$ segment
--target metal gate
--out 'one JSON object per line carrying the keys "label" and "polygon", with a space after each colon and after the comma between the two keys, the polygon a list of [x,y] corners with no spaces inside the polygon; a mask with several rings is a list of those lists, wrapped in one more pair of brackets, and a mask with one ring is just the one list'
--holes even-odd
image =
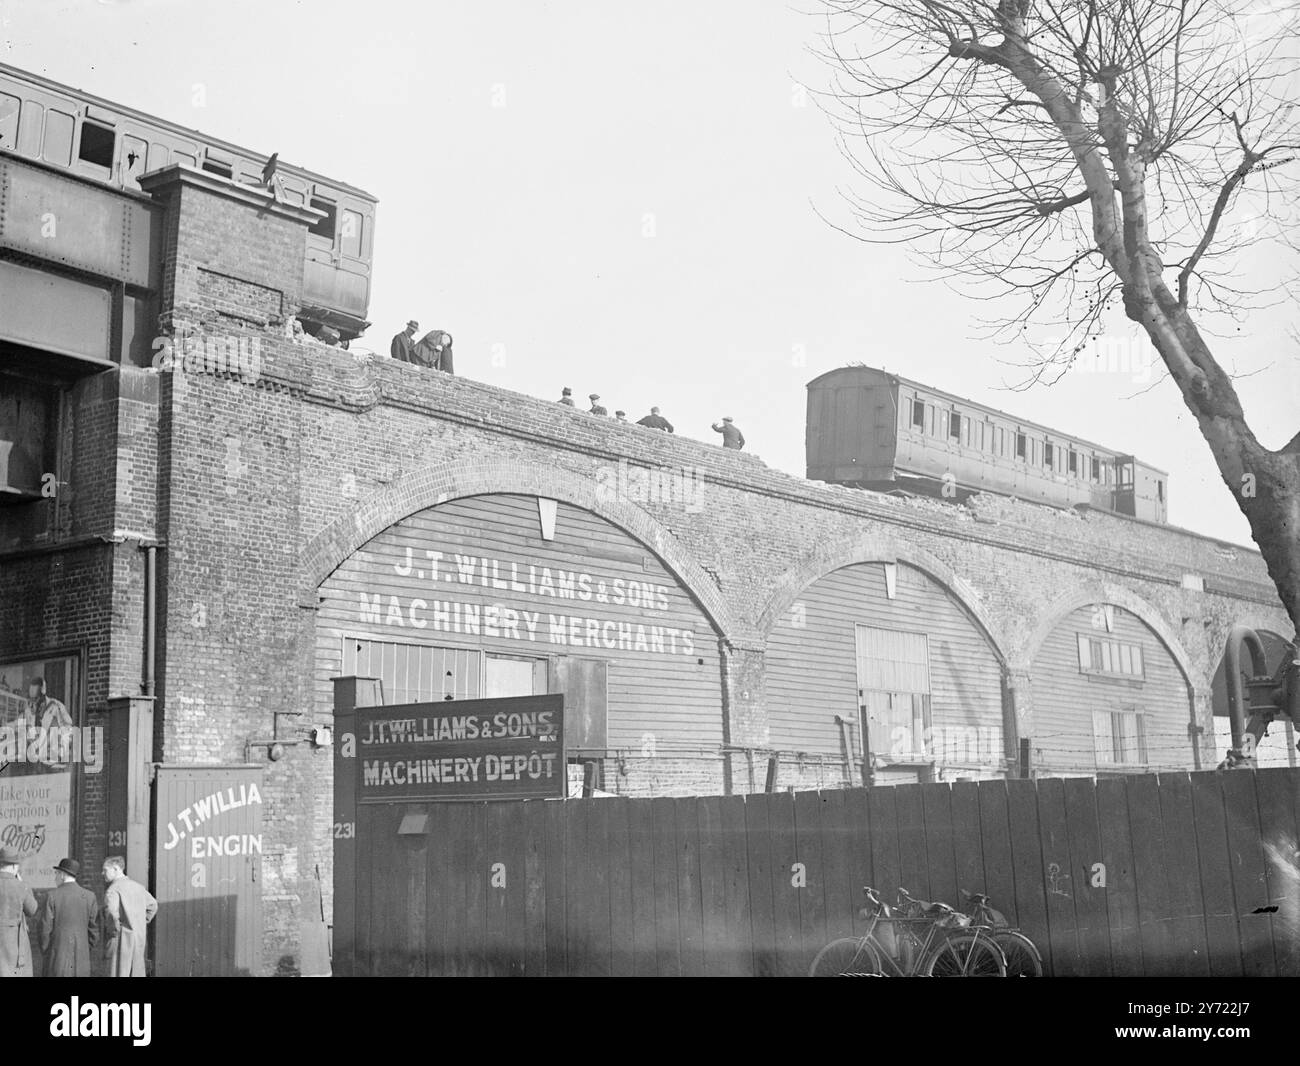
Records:
{"label": "metal gate", "polygon": [[262,768],[254,766],[189,767],[159,766],[154,788],[154,824],[156,828],[154,863],[158,915],[154,922],[154,971],[157,976],[254,976],[261,970],[262,930],[261,894],[262,814]]}

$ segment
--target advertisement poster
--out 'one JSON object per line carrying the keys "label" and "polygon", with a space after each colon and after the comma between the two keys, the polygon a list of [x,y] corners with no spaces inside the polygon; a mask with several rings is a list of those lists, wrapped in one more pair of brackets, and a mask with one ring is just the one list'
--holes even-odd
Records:
{"label": "advertisement poster", "polygon": [[75,655],[0,663],[0,844],[15,848],[22,854],[21,877],[34,889],[54,888],[53,866],[69,854],[72,798],[72,765],[83,759],[81,730],[76,727],[80,719],[80,693]]}

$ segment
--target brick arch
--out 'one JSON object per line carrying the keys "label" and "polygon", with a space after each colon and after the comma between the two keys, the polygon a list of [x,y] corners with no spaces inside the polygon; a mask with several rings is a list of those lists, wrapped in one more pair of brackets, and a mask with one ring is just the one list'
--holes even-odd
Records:
{"label": "brick arch", "polygon": [[790,569],[778,584],[757,622],[758,633],[765,642],[779,617],[792,606],[808,586],[835,571],[851,565],[876,562],[898,563],[923,572],[939,584],[975,622],[1001,665],[1006,666],[1005,639],[988,614],[975,598],[976,592],[946,564],[922,548],[887,537],[870,536],[843,539],[835,541],[811,554]]}
{"label": "brick arch", "polygon": [[1023,647],[1022,655],[1015,664],[1015,671],[1029,673],[1034,659],[1054,629],[1070,614],[1082,607],[1098,604],[1110,604],[1123,608],[1137,617],[1153,632],[1175,660],[1191,693],[1195,694],[1206,686],[1195,674],[1191,660],[1181,642],[1158,609],[1127,588],[1094,580],[1060,596],[1043,610],[1040,620]]}
{"label": "brick arch", "polygon": [[303,602],[315,603],[316,590],[338,567],[367,542],[403,518],[451,500],[480,495],[503,494],[538,496],[555,499],[594,513],[629,534],[652,552],[691,594],[720,635],[730,643],[738,627],[715,581],[685,550],[671,532],[637,504],[611,498],[597,486],[596,477],[559,467],[525,469],[518,462],[473,460],[439,464],[416,470],[358,503],[315,535],[306,545],[301,556]]}

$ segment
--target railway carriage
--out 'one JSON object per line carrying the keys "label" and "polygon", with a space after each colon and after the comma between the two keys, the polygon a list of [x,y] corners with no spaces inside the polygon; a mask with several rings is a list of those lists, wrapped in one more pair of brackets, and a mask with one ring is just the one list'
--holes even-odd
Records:
{"label": "railway carriage", "polygon": [[848,366],[831,371],[809,382],[806,444],[807,476],[814,480],[888,490],[896,488],[959,499],[977,491],[990,491],[1065,508],[1083,504],[1115,513],[1162,523],[1167,522],[1167,473],[1125,454],[893,374],[865,366]]}

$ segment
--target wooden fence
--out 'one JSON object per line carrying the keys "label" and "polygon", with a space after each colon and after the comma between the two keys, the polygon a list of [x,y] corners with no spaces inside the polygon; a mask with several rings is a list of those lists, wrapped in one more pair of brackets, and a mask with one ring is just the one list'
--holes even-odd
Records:
{"label": "wooden fence", "polygon": [[860,926],[861,885],[872,884],[889,900],[900,885],[920,897],[959,904],[958,888],[984,892],[1039,945],[1053,975],[1300,975],[1300,857],[1296,856],[1300,769],[923,785],[749,796],[451,804],[362,804],[358,810],[354,893],[347,913],[336,913],[336,975],[803,975],[819,946]]}

